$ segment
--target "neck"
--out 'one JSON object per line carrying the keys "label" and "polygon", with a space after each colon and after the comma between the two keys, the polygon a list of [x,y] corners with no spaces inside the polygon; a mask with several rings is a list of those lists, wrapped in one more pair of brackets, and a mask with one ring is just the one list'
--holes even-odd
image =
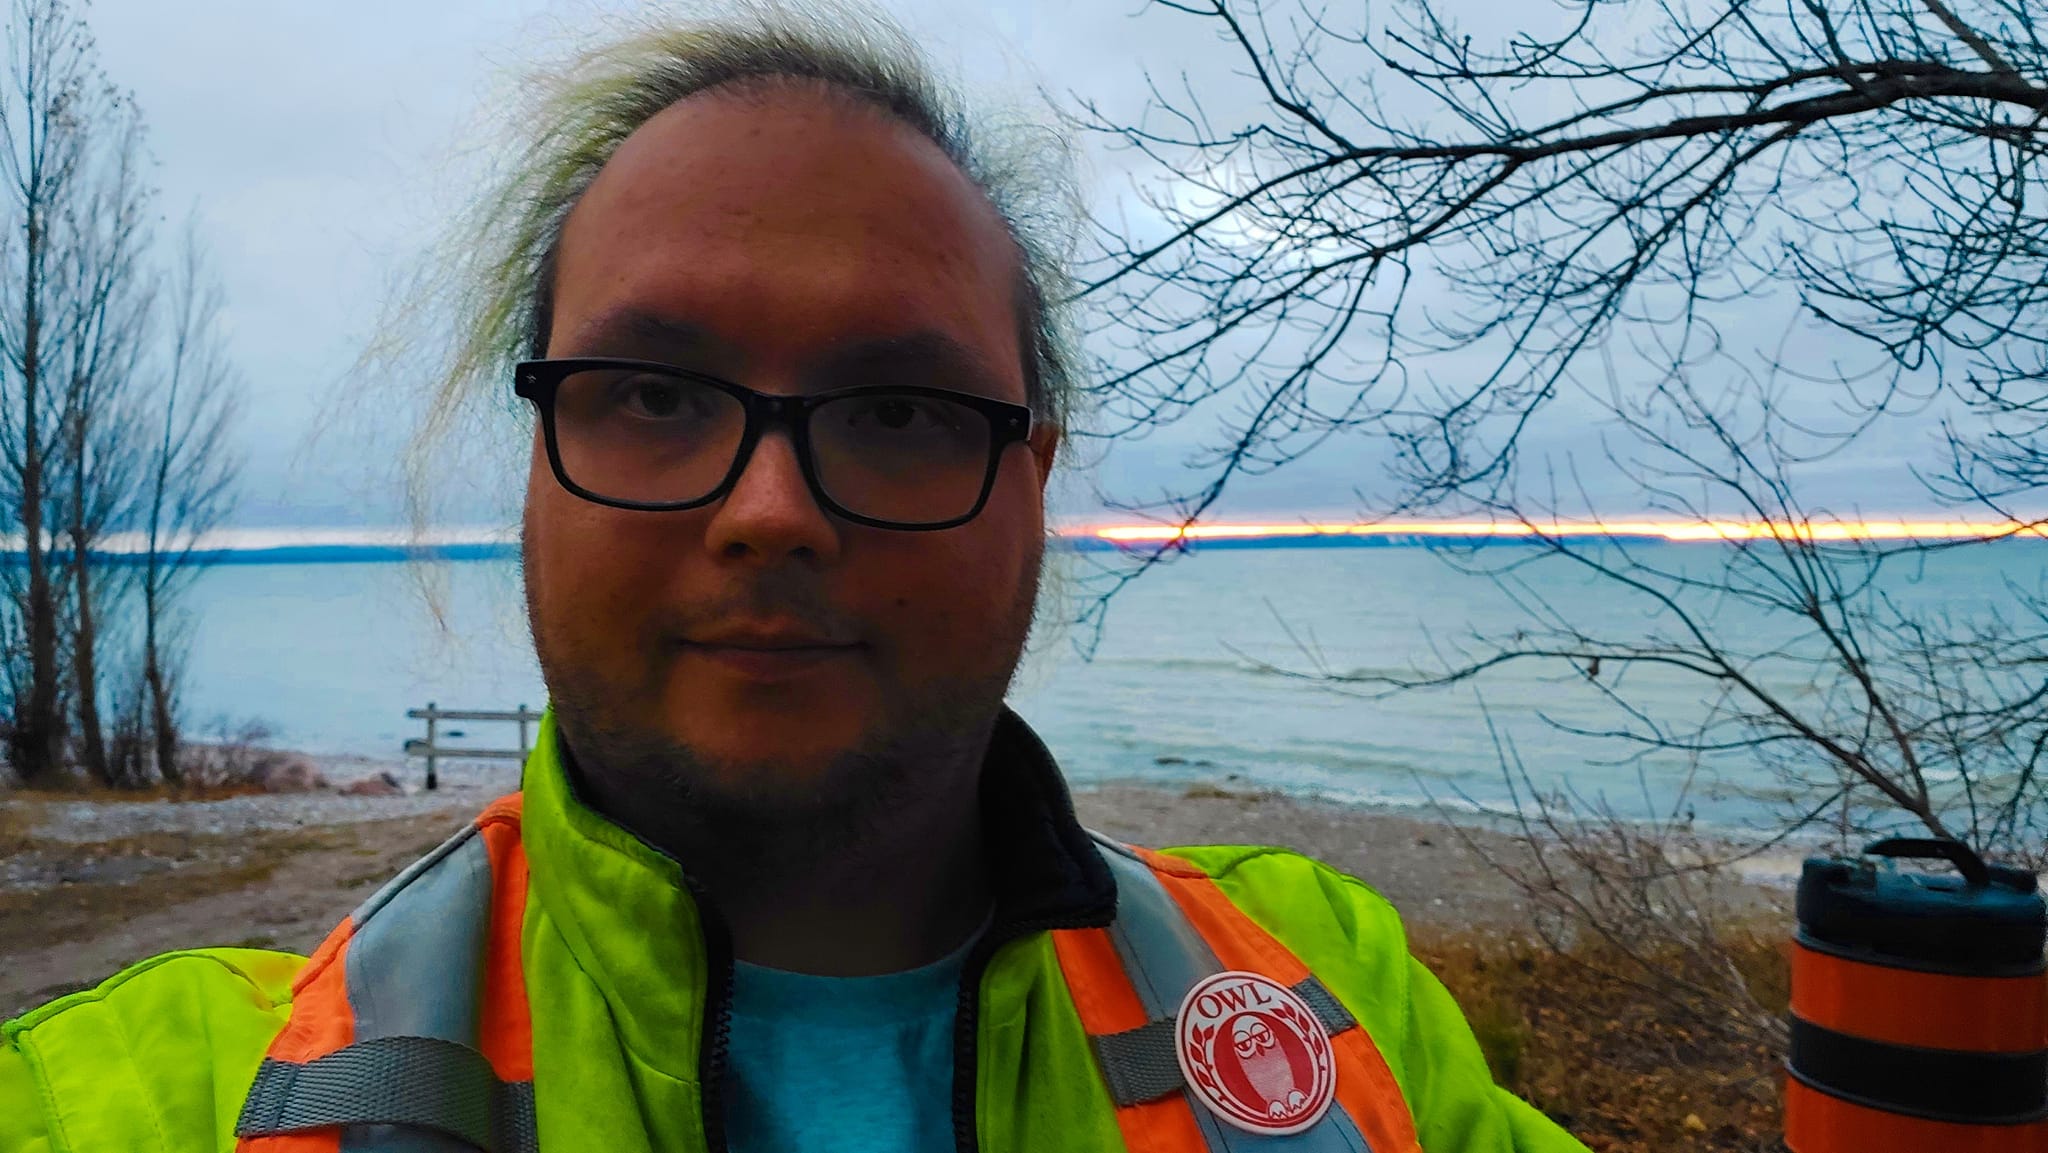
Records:
{"label": "neck", "polygon": [[901,971],[929,963],[956,949],[984,920],[992,903],[982,847],[978,752],[970,763],[917,774],[924,788],[894,796],[888,806],[855,821],[733,819],[678,795],[650,805],[645,782],[624,787],[605,772],[579,774],[579,790],[594,809],[680,862],[712,902],[730,930],[735,959],[779,969],[820,975],[857,976]]}
{"label": "neck", "polygon": [[821,854],[786,843],[774,858],[785,862],[807,859],[805,868],[771,868],[762,861],[730,856],[698,877],[731,927],[735,959],[784,970],[838,976],[872,975],[915,968],[949,954],[983,922],[991,901],[984,863],[976,791],[970,788],[960,803],[915,814],[915,818]]}

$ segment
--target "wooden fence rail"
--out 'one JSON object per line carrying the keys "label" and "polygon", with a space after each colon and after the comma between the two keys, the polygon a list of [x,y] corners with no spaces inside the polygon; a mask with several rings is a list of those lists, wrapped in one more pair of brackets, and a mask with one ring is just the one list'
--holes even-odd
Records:
{"label": "wooden fence rail", "polygon": [[[403,746],[407,756],[424,757],[426,766],[425,789],[437,790],[437,760],[525,760],[530,749],[529,726],[538,723],[543,714],[522,704],[514,711],[472,710],[442,710],[432,701],[425,708],[408,710],[407,718],[426,721],[425,739],[408,739]],[[442,732],[438,726],[443,722],[517,723],[518,729],[518,748],[502,749],[437,744],[442,737],[464,737],[466,733],[458,731]]]}

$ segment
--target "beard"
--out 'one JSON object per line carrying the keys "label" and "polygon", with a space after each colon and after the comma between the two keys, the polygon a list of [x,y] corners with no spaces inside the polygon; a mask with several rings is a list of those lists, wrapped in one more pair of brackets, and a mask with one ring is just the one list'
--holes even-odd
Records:
{"label": "beard", "polygon": [[[958,670],[898,689],[853,744],[806,763],[718,757],[615,706],[620,694],[613,677],[550,649],[530,571],[527,590],[530,624],[562,740],[564,768],[578,796],[606,817],[695,870],[743,871],[752,883],[770,885],[830,868],[849,881],[861,874],[864,859],[885,857],[891,845],[962,810],[973,813],[981,761],[1031,628],[1043,555],[1032,556],[1014,602],[986,626],[976,670]],[[769,611],[818,620],[816,598],[809,588],[785,587],[771,576],[730,605],[698,611],[699,620],[727,611],[759,616]]]}
{"label": "beard", "polygon": [[819,859],[859,857],[863,846],[880,842],[932,799],[952,792],[964,777],[970,788],[1010,678],[1006,675],[979,682],[955,682],[909,709],[907,717],[873,725],[858,745],[839,751],[823,764],[796,764],[764,759],[742,763],[707,756],[693,746],[658,732],[621,725],[603,706],[603,691],[586,694],[576,677],[548,678],[567,770],[580,795],[616,823],[678,858],[741,856],[775,872],[802,872]]}

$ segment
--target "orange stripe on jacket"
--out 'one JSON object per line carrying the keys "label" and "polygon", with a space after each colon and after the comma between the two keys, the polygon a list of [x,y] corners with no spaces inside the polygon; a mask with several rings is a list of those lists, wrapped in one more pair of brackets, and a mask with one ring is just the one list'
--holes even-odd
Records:
{"label": "orange stripe on jacket", "polygon": [[[1052,939],[1061,969],[1085,1030],[1096,1036],[1126,1031],[1149,1023],[1143,1005],[1123,967],[1108,931],[1103,928],[1053,930]],[[1185,1094],[1177,1092],[1153,1101],[1117,1108],[1114,1115],[1129,1153],[1205,1153],[1208,1147]]]}
{"label": "orange stripe on jacket", "polygon": [[[266,1054],[268,1058],[303,1063],[343,1048],[354,1041],[354,1019],[347,997],[345,970],[346,951],[354,929],[352,920],[344,920],[320,945],[293,982],[292,1014],[284,1030],[275,1038]],[[329,1127],[287,1135],[238,1139],[235,1153],[340,1153],[341,1127]]]}
{"label": "orange stripe on jacket", "polygon": [[516,793],[495,801],[477,819],[490,861],[493,891],[491,918],[487,937],[478,1044],[501,1081],[527,1082],[533,1078],[532,1023],[523,972],[521,933],[528,891],[528,864],[520,838],[521,794]]}
{"label": "orange stripe on jacket", "polygon": [[[492,903],[486,940],[478,1044],[497,1076],[504,1081],[532,1080],[532,1027],[523,974],[520,940],[528,882],[527,862],[520,841],[521,795],[513,794],[493,802],[475,820],[492,870]],[[294,983],[293,1013],[286,1027],[271,1044],[267,1058],[303,1064],[343,1048],[354,1041],[354,1017],[347,993],[345,956],[355,928],[351,918],[337,927],[316,951]],[[338,1125],[294,1134],[238,1140],[235,1153],[339,1153],[342,1130]]]}
{"label": "orange stripe on jacket", "polygon": [[[1291,987],[1313,975],[1298,958],[1235,905],[1207,874],[1189,862],[1142,848],[1138,851],[1202,937],[1206,940],[1225,969],[1256,972]],[[1331,1038],[1338,1061],[1335,1096],[1376,1153],[1421,1153],[1411,1111],[1385,1059],[1362,1026],[1355,1026]]]}

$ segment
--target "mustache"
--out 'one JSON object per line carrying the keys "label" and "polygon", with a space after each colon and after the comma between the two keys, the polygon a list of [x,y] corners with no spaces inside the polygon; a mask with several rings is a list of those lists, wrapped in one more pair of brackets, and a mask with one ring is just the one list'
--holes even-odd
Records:
{"label": "mustache", "polygon": [[773,573],[735,583],[712,594],[697,596],[685,603],[676,604],[661,618],[664,632],[687,639],[729,627],[735,622],[770,622],[816,636],[851,641],[863,634],[858,622],[833,603],[816,582],[797,574]]}

